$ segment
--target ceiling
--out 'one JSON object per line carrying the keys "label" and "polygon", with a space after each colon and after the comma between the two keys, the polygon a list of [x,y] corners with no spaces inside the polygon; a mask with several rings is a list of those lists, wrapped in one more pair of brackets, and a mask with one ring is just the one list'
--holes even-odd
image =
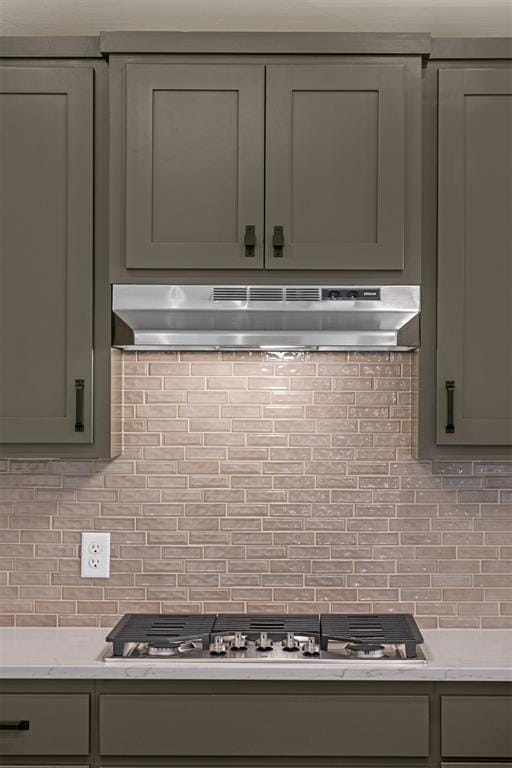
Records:
{"label": "ceiling", "polygon": [[368,31],[372,32],[427,31],[437,36],[512,36],[512,0],[400,0],[270,0],[0,0],[0,35],[93,35],[102,30],[114,30],[285,31]]}

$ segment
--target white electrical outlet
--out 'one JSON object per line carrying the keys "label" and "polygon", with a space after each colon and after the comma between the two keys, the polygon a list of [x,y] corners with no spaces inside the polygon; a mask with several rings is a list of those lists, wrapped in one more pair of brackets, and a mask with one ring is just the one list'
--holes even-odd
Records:
{"label": "white electrical outlet", "polygon": [[98,532],[83,532],[81,543],[81,578],[108,578],[110,575],[110,533]]}

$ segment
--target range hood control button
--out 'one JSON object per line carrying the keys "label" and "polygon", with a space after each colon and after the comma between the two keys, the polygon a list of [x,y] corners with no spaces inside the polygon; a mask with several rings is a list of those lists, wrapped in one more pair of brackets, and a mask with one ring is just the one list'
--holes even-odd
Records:
{"label": "range hood control button", "polygon": [[322,292],[321,296],[323,301],[351,301],[356,300],[377,301],[381,301],[381,288],[349,287],[328,287],[326,288],[322,288]]}

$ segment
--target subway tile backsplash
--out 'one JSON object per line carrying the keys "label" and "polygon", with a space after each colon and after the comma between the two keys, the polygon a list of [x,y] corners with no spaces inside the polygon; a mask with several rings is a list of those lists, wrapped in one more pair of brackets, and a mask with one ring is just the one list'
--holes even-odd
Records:
{"label": "subway tile backsplash", "polygon": [[[512,462],[416,462],[411,455],[411,353],[145,353],[124,353],[125,451],[115,461],[0,460],[0,626],[111,626],[122,613],[137,611],[413,612],[422,627],[512,627]],[[112,574],[109,580],[84,580],[79,577],[79,533],[91,529],[112,531]]]}

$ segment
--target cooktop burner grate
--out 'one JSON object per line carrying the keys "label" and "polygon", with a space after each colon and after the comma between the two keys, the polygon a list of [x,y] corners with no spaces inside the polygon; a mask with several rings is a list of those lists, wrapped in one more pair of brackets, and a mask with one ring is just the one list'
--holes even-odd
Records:
{"label": "cooktop burner grate", "polygon": [[113,642],[113,656],[123,656],[125,643],[142,643],[177,642],[181,640],[204,638],[204,642],[208,643],[216,616],[211,614],[126,614],[111,631],[105,640]]}
{"label": "cooktop burner grate", "polygon": [[416,645],[424,642],[423,638],[413,617],[408,614],[324,614],[320,617],[322,629],[322,649],[327,650],[329,640],[345,640],[349,642],[353,640],[371,644],[392,645],[405,644],[407,658],[414,658],[416,654]]}
{"label": "cooktop burner grate", "polygon": [[228,634],[238,631],[244,634],[251,640],[257,639],[261,632],[266,632],[271,640],[282,640],[289,631],[297,635],[312,636],[320,638],[320,622],[318,614],[231,614],[218,614],[212,633],[221,635]]}

